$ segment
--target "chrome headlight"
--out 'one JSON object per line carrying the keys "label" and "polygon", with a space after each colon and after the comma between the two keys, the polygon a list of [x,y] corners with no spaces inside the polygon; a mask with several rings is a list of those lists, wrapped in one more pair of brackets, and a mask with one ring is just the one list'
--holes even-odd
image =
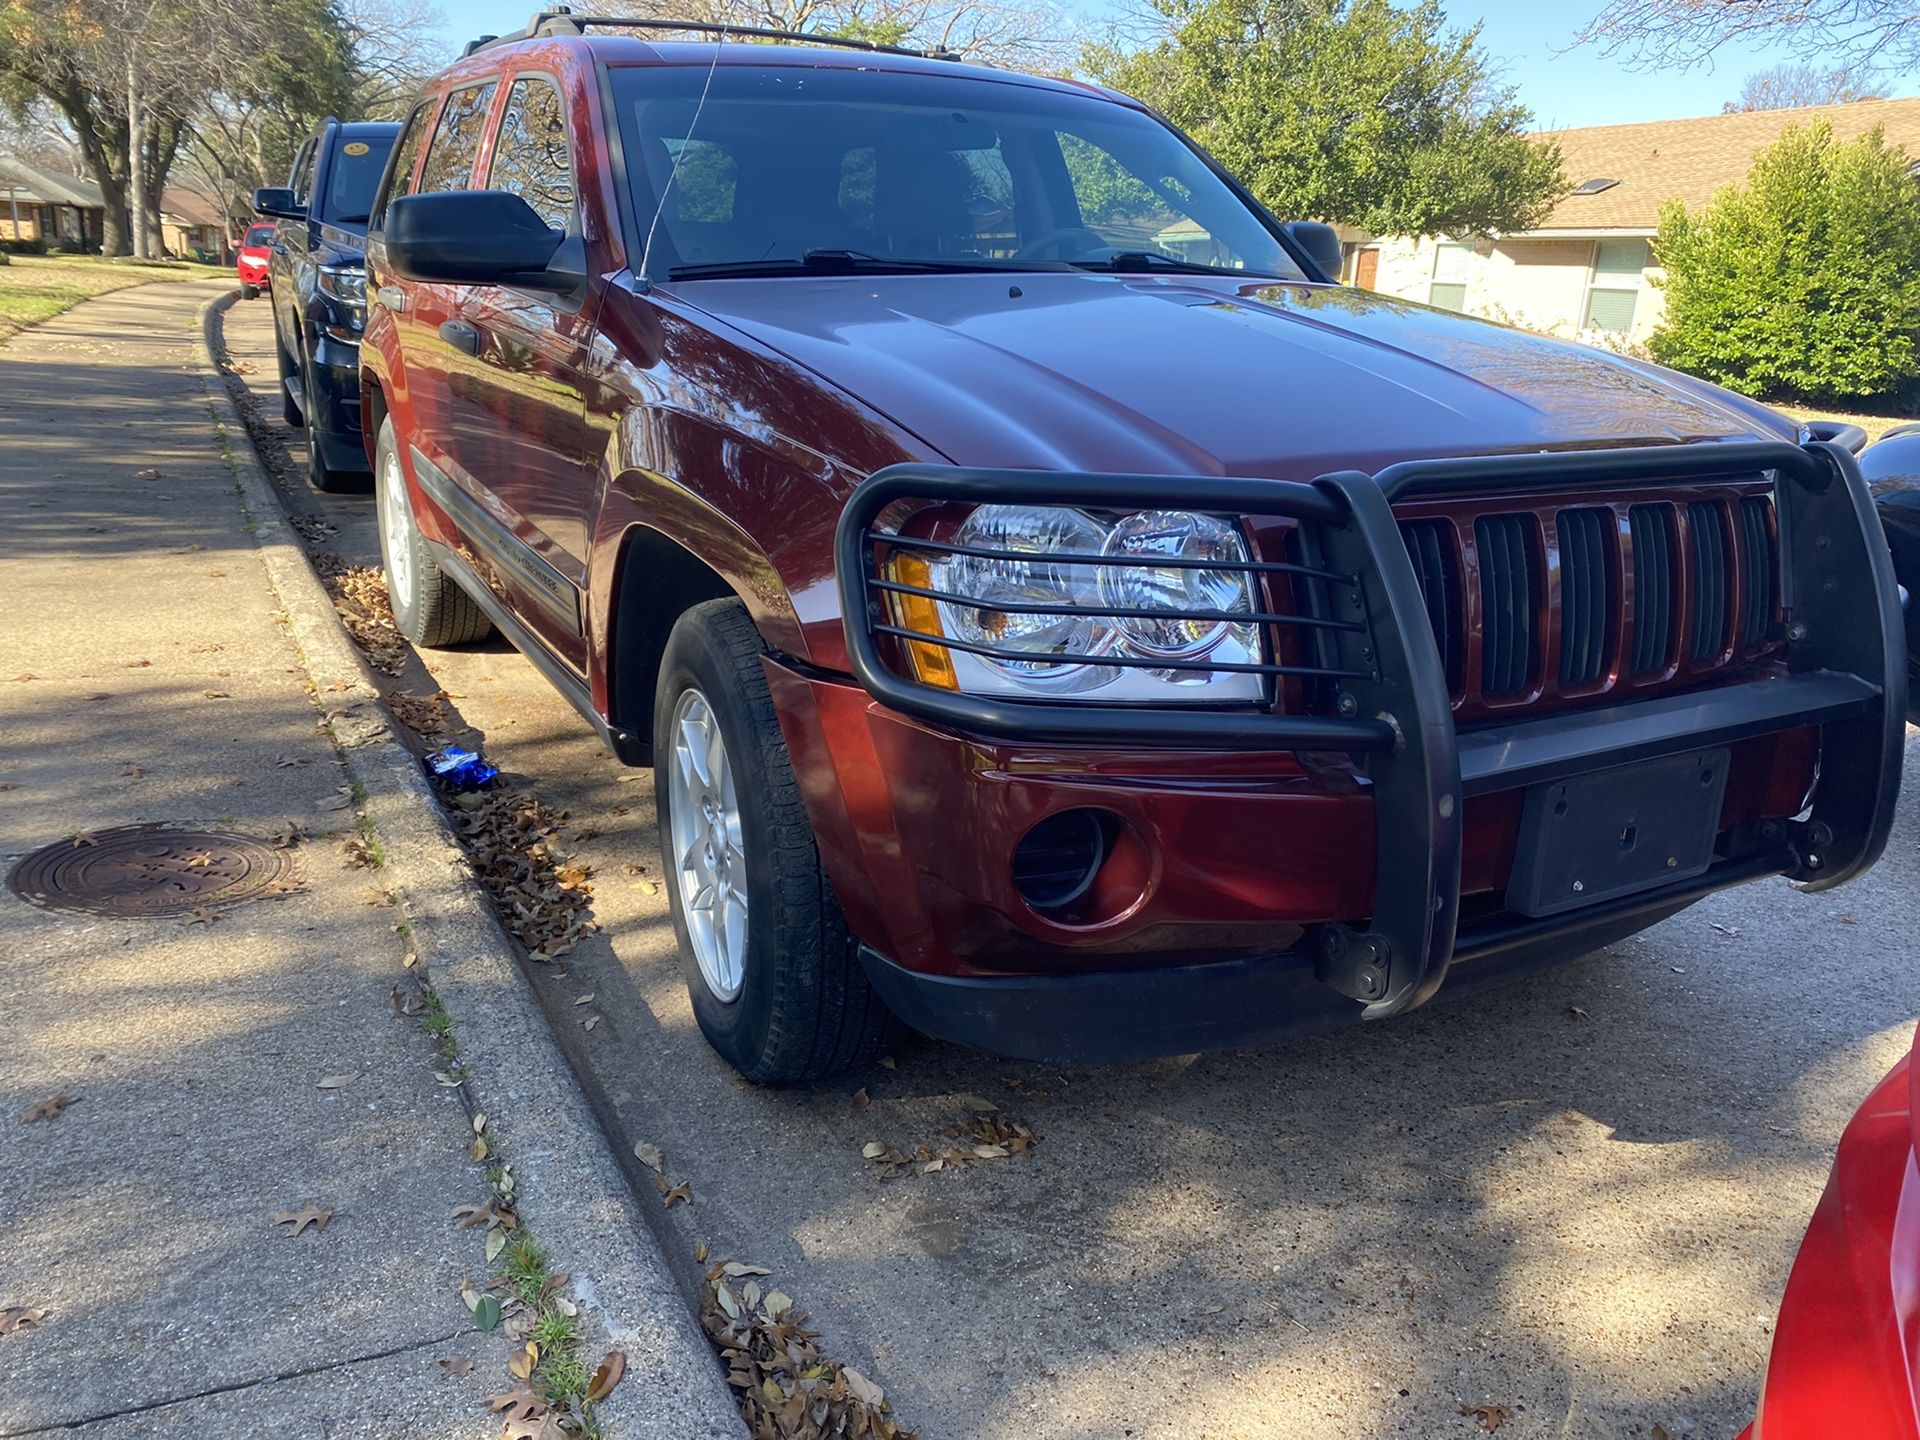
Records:
{"label": "chrome headlight", "polygon": [[1065,507],[987,505],[973,511],[951,541],[956,553],[927,558],[903,547],[894,566],[895,578],[946,594],[946,600],[901,606],[909,628],[946,637],[950,646],[909,645],[922,680],[974,693],[1082,695],[1107,701],[1249,701],[1265,698],[1264,677],[1228,667],[1262,663],[1260,623],[1250,618],[1256,610],[1244,540],[1236,526],[1213,515],[1155,510],[1109,519]]}
{"label": "chrome headlight", "polygon": [[363,265],[316,266],[316,279],[319,289],[329,297],[357,308],[365,307],[367,273]]}

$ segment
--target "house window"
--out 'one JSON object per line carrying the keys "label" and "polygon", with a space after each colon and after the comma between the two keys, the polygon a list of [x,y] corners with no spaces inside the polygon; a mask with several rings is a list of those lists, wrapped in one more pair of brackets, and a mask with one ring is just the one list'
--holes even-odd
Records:
{"label": "house window", "polygon": [[1434,270],[1430,287],[1429,303],[1435,307],[1458,311],[1464,308],[1472,247],[1463,244],[1442,243],[1436,246]]}
{"label": "house window", "polygon": [[1588,328],[1626,334],[1631,329],[1648,253],[1647,241],[1637,240],[1605,240],[1596,242],[1583,324]]}

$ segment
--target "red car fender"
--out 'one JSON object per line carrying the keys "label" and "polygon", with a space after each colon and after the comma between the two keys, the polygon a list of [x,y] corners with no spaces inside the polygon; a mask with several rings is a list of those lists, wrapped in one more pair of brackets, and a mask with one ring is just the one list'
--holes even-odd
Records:
{"label": "red car fender", "polygon": [[1829,1180],[1789,1275],[1756,1418],[1744,1440],[1920,1440],[1920,1165],[1916,1165],[1914,1119],[1920,1112],[1920,1073],[1909,1053],[1874,1090],[1844,1131]]}

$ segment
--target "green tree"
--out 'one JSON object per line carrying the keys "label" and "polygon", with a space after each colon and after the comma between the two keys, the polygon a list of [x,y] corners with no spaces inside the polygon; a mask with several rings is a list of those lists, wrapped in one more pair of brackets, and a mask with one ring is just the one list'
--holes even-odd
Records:
{"label": "green tree", "polygon": [[1663,214],[1654,257],[1665,269],[1666,315],[1649,345],[1656,359],[1744,393],[1821,401],[1885,397],[1920,372],[1920,195],[1903,152],[1889,147],[1878,129],[1848,143],[1836,143],[1826,124],[1791,129],[1756,158],[1746,186],[1725,189],[1696,217],[1674,203]]}
{"label": "green tree", "polygon": [[1404,7],[1389,0],[1151,0],[1165,28],[1158,40],[1132,51],[1110,44],[1089,48],[1084,64],[1098,79],[1151,103],[1188,131],[1277,214],[1356,224],[1381,234],[1462,234],[1531,228],[1564,190],[1557,148],[1531,140],[1522,132],[1532,115],[1495,81],[1489,60],[1479,47],[1479,26],[1449,32],[1439,0],[1421,0]]}

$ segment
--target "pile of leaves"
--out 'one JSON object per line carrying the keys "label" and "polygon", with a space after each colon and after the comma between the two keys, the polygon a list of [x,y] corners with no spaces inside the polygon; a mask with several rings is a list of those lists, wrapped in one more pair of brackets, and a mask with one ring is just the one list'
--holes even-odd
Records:
{"label": "pile of leaves", "polygon": [[386,693],[385,699],[388,710],[399,722],[420,735],[432,737],[445,733],[447,716],[444,690],[425,697],[398,690],[391,690]]}
{"label": "pile of leaves", "polygon": [[969,1096],[966,1101],[971,1112],[967,1118],[943,1128],[934,1140],[913,1145],[910,1154],[887,1142],[872,1141],[862,1149],[862,1157],[872,1162],[882,1181],[913,1173],[928,1174],[1031,1154],[1038,1139],[1030,1127],[1009,1117],[991,1101]]}
{"label": "pile of leaves", "polygon": [[706,1271],[699,1321],[728,1367],[728,1378],[753,1440],[913,1440],[913,1435],[893,1417],[882,1388],[856,1370],[822,1359],[815,1345],[820,1333],[806,1328],[806,1316],[795,1309],[791,1298],[778,1290],[764,1290],[757,1277],[771,1275],[765,1267],[723,1260]]}
{"label": "pile of leaves", "polygon": [[591,869],[570,859],[559,849],[555,838],[567,812],[550,809],[528,792],[506,789],[446,793],[461,842],[477,875],[487,890],[504,925],[536,960],[551,960],[566,954],[593,928]]}
{"label": "pile of leaves", "polygon": [[403,673],[410,648],[397,629],[382,572],[379,568],[351,565],[333,551],[310,550],[310,561],[326,587],[345,629],[375,668],[390,676]]}

